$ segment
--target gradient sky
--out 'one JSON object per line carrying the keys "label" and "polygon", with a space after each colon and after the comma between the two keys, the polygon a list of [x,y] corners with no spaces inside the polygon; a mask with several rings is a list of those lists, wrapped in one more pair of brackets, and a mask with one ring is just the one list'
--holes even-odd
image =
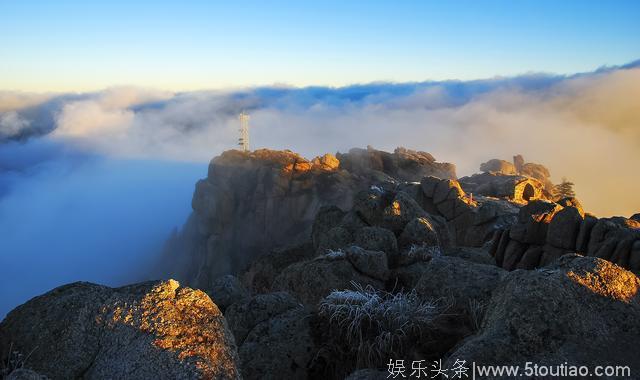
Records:
{"label": "gradient sky", "polygon": [[84,91],[119,85],[134,85],[179,90],[273,84],[306,85],[340,85],[377,81],[414,81],[452,79],[470,79],[519,74],[532,71],[571,73],[591,70],[602,65],[622,64],[640,58],[640,1],[348,1],[344,0],[302,1],[64,1],[0,0],[0,90],[51,91]]}

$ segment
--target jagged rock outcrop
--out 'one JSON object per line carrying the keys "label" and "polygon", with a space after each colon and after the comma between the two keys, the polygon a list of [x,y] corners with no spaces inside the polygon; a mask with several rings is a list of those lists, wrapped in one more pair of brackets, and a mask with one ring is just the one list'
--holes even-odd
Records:
{"label": "jagged rock outcrop", "polygon": [[637,276],[605,260],[568,254],[552,265],[536,271],[515,271],[503,276],[486,308],[479,332],[463,341],[449,356],[450,366],[456,359],[483,365],[521,365],[527,361],[541,365],[558,365],[568,362],[587,366],[626,365],[631,367],[631,375],[640,368],[640,358],[637,354],[637,346],[640,341],[640,328],[637,321],[640,316],[640,281]]}
{"label": "jagged rock outcrop", "polygon": [[312,238],[316,252],[321,253],[328,249],[334,250],[353,245],[367,249],[387,252],[390,263],[394,263],[396,254],[417,245],[448,247],[452,245],[473,246],[481,246],[490,240],[496,230],[506,228],[517,221],[518,205],[503,199],[484,197],[471,198],[455,180],[426,177],[418,184],[400,184],[393,186],[375,186],[355,194],[352,209],[348,212],[335,207],[328,207],[319,211],[313,226]]}
{"label": "jagged rock outcrop", "polygon": [[544,191],[544,184],[536,179],[530,177],[519,175],[508,175],[492,173],[482,173],[466,177],[460,178],[460,184],[465,191],[476,195],[480,195],[498,198],[505,198],[514,202],[523,203],[538,199],[545,198]]}
{"label": "jagged rock outcrop", "polygon": [[234,339],[219,309],[204,292],[182,287],[174,280],[159,282],[150,282],[118,288],[113,288],[87,283],[75,283],[63,286],[35,298],[11,311],[0,325],[0,346],[3,360],[10,348],[29,354],[27,367],[52,379],[87,378],[159,378],[192,379],[209,378],[240,379],[239,362]]}
{"label": "jagged rock outcrop", "polygon": [[449,233],[455,245],[468,246],[481,246],[491,238],[496,230],[504,228],[515,222],[519,207],[506,200],[477,196],[472,198],[465,192],[456,180],[443,180],[433,177],[426,177],[421,182],[426,209],[430,209],[446,219]]}
{"label": "jagged rock outcrop", "polygon": [[240,281],[238,278],[232,275],[224,275],[214,281],[211,289],[208,294],[221,311],[224,313],[227,308],[234,303],[249,297],[249,292]]}
{"label": "jagged rock outcrop", "polygon": [[[476,174],[469,177],[460,178],[460,181],[466,191],[489,196],[508,196],[517,201],[538,199],[542,198],[547,199],[551,199],[554,190],[554,186],[550,179],[550,172],[545,166],[535,163],[526,163],[524,159],[520,154],[513,157],[513,163],[499,159],[493,159],[481,164],[480,167],[481,174]],[[527,187],[527,182],[533,189]],[[523,190],[526,190],[523,195]]]}
{"label": "jagged rock outcrop", "polygon": [[620,217],[598,219],[591,215],[585,214],[579,202],[572,198],[555,202],[539,200],[530,203],[520,209],[517,223],[502,231],[498,231],[493,238],[490,252],[495,258],[498,265],[508,270],[519,269],[531,269],[548,264],[565,254],[575,252],[588,256],[603,258],[634,271],[640,271],[640,223],[634,220]]}
{"label": "jagged rock outcrop", "polygon": [[392,153],[376,150],[369,146],[365,149],[353,148],[346,154],[336,154],[343,168],[348,171],[354,173],[369,174],[375,172],[378,179],[382,179],[385,175],[399,181],[416,181],[425,176],[433,176],[445,179],[456,179],[455,165],[448,163],[442,163],[436,162],[435,158],[430,154],[425,152],[415,151],[403,148],[398,148]]}
{"label": "jagged rock outcrop", "polygon": [[[192,203],[194,212],[180,234],[175,235],[167,245],[167,253],[163,259],[164,267],[161,271],[176,277],[194,287],[209,290],[217,278],[225,274],[236,274],[247,266],[252,259],[283,245],[295,246],[306,242],[317,212],[324,206],[332,205],[345,210],[351,208],[354,194],[377,183],[385,183],[390,187],[399,180],[419,181],[424,175],[438,175],[444,178],[455,178],[455,166],[437,162],[430,154],[398,148],[394,153],[381,152],[369,147],[365,150],[353,149],[348,153],[335,156],[329,154],[310,160],[290,151],[257,150],[253,152],[227,151],[211,161],[207,178],[198,181]],[[330,238],[321,243],[314,238],[314,246],[332,249],[335,240],[346,244],[352,237],[355,219],[345,215],[344,226],[331,232]]]}

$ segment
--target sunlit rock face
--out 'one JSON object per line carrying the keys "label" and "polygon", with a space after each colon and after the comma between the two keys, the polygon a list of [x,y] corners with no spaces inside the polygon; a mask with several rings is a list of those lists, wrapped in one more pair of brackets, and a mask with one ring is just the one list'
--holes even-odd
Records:
{"label": "sunlit rock face", "polygon": [[280,246],[292,246],[308,241],[314,216],[323,205],[334,205],[342,209],[350,209],[354,194],[376,183],[395,183],[401,180],[419,181],[424,175],[436,175],[455,179],[455,166],[437,162],[430,154],[399,148],[393,153],[382,152],[369,147],[368,149],[352,149],[349,153],[333,155],[328,154],[308,160],[291,151],[257,150],[253,152],[227,151],[211,161],[207,177],[197,183],[192,203],[194,212],[182,233],[169,242],[169,252],[164,260],[166,265],[164,272],[176,277],[197,288],[208,289],[216,278],[226,273],[236,273],[247,266],[250,260]]}
{"label": "sunlit rock face", "polygon": [[550,172],[545,166],[535,163],[526,163],[521,155],[517,155],[513,157],[513,163],[499,159],[493,159],[481,164],[480,169],[481,173],[461,178],[460,182],[465,191],[485,196],[504,198],[520,203],[526,203],[538,199],[553,199],[554,184],[550,181]]}
{"label": "sunlit rock face", "polygon": [[582,257],[574,254],[564,256],[551,265],[539,270],[508,272],[496,285],[491,298],[486,305],[484,320],[478,333],[466,339],[450,355],[451,365],[455,359],[473,361],[478,364],[518,365],[527,361],[542,365],[567,363],[585,365],[628,365],[633,371],[640,367],[640,357],[637,353],[637,346],[640,341],[640,327],[637,322],[640,317],[640,281],[637,276],[605,260],[591,257]]}
{"label": "sunlit rock face", "polygon": [[234,339],[219,309],[204,292],[184,287],[174,280],[158,282],[150,282],[118,288],[113,288],[87,283],[74,283],[57,288],[33,299],[13,310],[0,325],[0,347],[4,361],[10,350],[29,355],[28,368],[52,379],[90,378],[146,378],[198,379],[203,378],[235,379],[240,377],[238,356]]}
{"label": "sunlit rock face", "polygon": [[460,178],[460,183],[465,191],[473,194],[501,198],[505,198],[518,203],[525,204],[530,201],[538,199],[546,199],[544,184],[536,179],[520,175],[508,175],[492,173],[483,173],[466,177]]}

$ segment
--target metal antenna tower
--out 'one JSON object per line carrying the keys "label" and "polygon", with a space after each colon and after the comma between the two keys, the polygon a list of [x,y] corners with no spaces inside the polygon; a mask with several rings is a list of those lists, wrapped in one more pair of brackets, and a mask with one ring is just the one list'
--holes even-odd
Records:
{"label": "metal antenna tower", "polygon": [[240,135],[238,145],[241,146],[244,152],[249,152],[249,115],[242,111],[239,116],[240,124]]}

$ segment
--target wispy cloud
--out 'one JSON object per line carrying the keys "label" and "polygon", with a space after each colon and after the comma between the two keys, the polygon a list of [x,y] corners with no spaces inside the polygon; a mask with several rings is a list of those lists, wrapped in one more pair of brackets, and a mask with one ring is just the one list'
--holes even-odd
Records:
{"label": "wispy cloud", "polygon": [[289,148],[310,156],[326,152],[345,151],[351,147],[371,145],[383,149],[392,149],[400,145],[431,152],[439,159],[457,163],[459,175],[474,173],[482,161],[496,157],[508,159],[516,153],[549,166],[555,179],[566,176],[575,182],[579,194],[589,209],[599,214],[627,214],[640,209],[640,200],[630,195],[640,190],[640,179],[630,174],[640,163],[640,110],[636,104],[640,96],[640,69],[635,62],[624,67],[602,68],[595,72],[567,77],[541,74],[466,82],[458,81],[393,84],[379,83],[338,88],[312,87],[307,88],[265,87],[234,91],[175,93],[134,88],[115,88],[96,93],[61,95],[34,100],[23,94],[15,106],[1,106],[0,123],[5,138],[24,137],[19,131],[35,130],[37,135],[53,131],[47,138],[85,150],[109,156],[201,161],[205,162],[223,150],[235,147],[237,136],[236,116],[243,109],[252,115],[252,147]]}

